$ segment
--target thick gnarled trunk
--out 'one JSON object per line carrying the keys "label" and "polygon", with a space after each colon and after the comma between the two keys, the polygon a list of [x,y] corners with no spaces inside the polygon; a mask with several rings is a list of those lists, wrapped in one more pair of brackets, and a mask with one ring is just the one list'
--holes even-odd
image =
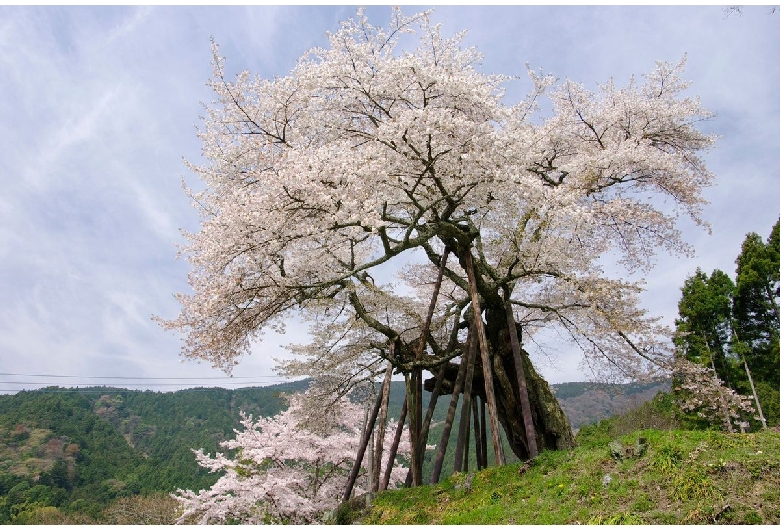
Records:
{"label": "thick gnarled trunk", "polygon": [[[502,307],[488,307],[485,313],[487,322],[486,329],[492,363],[493,385],[496,396],[497,415],[510,447],[517,457],[524,460],[529,458],[529,453],[525,427],[522,416],[516,372],[507,325],[506,314]],[[574,447],[576,443],[569,423],[549,385],[536,371],[527,353],[521,349],[521,354],[533,421],[536,431],[536,445],[540,452],[546,449],[566,449]],[[485,383],[481,359],[477,356],[472,384],[472,394],[485,399]],[[448,394],[452,393],[458,366],[451,363],[444,373],[440,394]],[[425,381],[426,390],[431,391],[435,384],[435,377]]]}

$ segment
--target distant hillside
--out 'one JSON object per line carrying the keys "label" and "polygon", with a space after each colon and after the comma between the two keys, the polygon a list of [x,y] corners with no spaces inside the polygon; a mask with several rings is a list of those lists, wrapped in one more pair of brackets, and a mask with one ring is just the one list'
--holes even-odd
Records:
{"label": "distant hillside", "polygon": [[115,499],[133,495],[173,491],[177,488],[200,489],[209,487],[218,478],[198,466],[191,451],[193,447],[215,452],[220,441],[232,437],[242,410],[257,415],[275,415],[285,406],[278,394],[301,391],[308,383],[297,382],[266,387],[231,390],[201,388],[169,393],[132,391],[103,387],[74,390],[53,387],[35,391],[0,396],[0,522],[12,522],[27,511],[46,505],[83,513],[97,518],[108,503]]}
{"label": "distant hillside", "polygon": [[[258,416],[273,416],[285,405],[279,394],[303,391],[308,385],[307,380],[266,387],[237,389],[201,388],[166,393],[97,387],[74,390],[55,387],[0,396],[0,522],[24,523],[47,506],[56,512],[82,514],[100,522],[108,505],[133,496],[163,494],[180,488],[196,490],[209,487],[218,478],[197,465],[191,449],[200,448],[212,453],[218,450],[219,442],[232,437],[242,411]],[[573,427],[595,422],[653,397],[658,390],[668,389],[668,385],[598,385],[583,383],[552,385]],[[438,444],[450,396],[441,396],[437,406],[429,438],[431,444]],[[391,390],[391,416],[398,418],[404,395],[404,382],[395,381]],[[433,453],[425,459],[424,474],[430,474]],[[444,469],[451,469],[454,450],[449,450]],[[470,468],[475,468],[473,449],[470,453]]]}
{"label": "distant hillside", "polygon": [[588,383],[566,383],[551,385],[556,396],[573,429],[622,413],[652,399],[659,392],[669,392],[671,385],[668,379],[657,382],[622,384]]}

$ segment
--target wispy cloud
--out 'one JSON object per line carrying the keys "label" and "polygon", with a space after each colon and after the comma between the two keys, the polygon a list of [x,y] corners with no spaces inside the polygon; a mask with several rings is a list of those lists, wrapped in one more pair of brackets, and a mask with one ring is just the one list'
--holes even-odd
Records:
{"label": "wispy cloud", "polygon": [[[186,290],[187,263],[174,260],[179,227],[197,230],[197,218],[180,188],[181,176],[197,185],[182,164],[182,157],[198,161],[200,146],[194,132],[203,102],[213,98],[204,85],[210,73],[210,36],[219,42],[231,73],[247,69],[263,76],[286,75],[303,50],[326,43],[325,32],[338,29],[338,21],[355,14],[353,7],[288,7],[179,8],[167,7],[1,7],[0,14],[0,205],[0,358],[5,369],[23,373],[50,371],[86,375],[220,376],[207,363],[179,362],[180,337],[166,333],[148,318],[155,313],[171,319],[179,309],[170,294]],[[699,266],[733,273],[733,262],[745,233],[753,230],[765,235],[779,216],[776,154],[780,149],[780,101],[775,94],[780,82],[778,19],[761,9],[745,9],[742,17],[724,18],[719,7],[437,7],[433,16],[447,34],[468,28],[467,42],[484,52],[483,70],[520,76],[508,96],[517,99],[528,86],[524,64],[595,87],[613,77],[618,85],[651,69],[656,60],[678,61],[687,52],[687,77],[693,81],[691,91],[718,115],[705,126],[722,137],[706,161],[718,177],[718,186],[709,191],[705,217],[712,222],[713,236],[684,224],[684,235],[699,251],[695,259],[660,257],[658,266],[647,278],[646,306],[672,323],[682,281]],[[305,326],[293,321],[286,336],[268,335],[236,369],[236,375],[273,377],[273,357],[286,355],[280,344],[306,340]],[[553,335],[533,355],[544,375],[554,382],[585,378],[571,349]],[[372,5],[368,16],[386,22],[390,8]]]}

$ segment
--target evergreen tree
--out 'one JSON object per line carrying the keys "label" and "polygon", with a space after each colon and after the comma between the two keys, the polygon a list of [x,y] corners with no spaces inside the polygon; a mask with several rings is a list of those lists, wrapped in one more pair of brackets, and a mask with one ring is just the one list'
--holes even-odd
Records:
{"label": "evergreen tree", "polygon": [[776,424],[780,418],[780,371],[780,312],[778,308],[780,297],[780,220],[775,224],[766,244],[756,232],[747,234],[737,260],[736,283],[720,270],[715,270],[709,277],[699,269],[685,281],[679,306],[679,317],[676,321],[677,333],[674,341],[679,355],[692,362],[711,369],[727,386],[741,394],[752,395],[758,415],[764,425]]}
{"label": "evergreen tree", "polygon": [[728,275],[716,268],[709,277],[698,267],[695,274],[686,280],[682,289],[682,296],[678,304],[679,318],[675,320],[677,332],[675,342],[679,351],[690,361],[712,368],[720,378],[733,387],[738,379],[737,368],[730,352],[729,345],[731,337],[732,297],[735,287],[734,283]]}
{"label": "evergreen tree", "polygon": [[743,243],[741,252],[737,259],[737,275],[734,299],[735,339],[741,344],[756,379],[775,385],[780,384],[780,316],[778,309],[778,299],[780,295],[780,221],[775,224],[767,244],[757,233],[749,233]]}

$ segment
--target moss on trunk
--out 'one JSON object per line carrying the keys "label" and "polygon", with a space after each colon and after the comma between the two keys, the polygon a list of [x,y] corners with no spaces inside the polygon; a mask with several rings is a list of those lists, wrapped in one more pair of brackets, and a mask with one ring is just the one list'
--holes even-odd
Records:
{"label": "moss on trunk", "polygon": [[[528,446],[521,411],[515,365],[507,327],[506,314],[501,307],[490,307],[486,309],[487,325],[487,336],[490,346],[498,418],[505,432],[509,445],[517,457],[525,460],[529,457]],[[536,371],[526,351],[521,349],[521,354],[534,424],[537,436],[537,446],[540,452],[546,449],[569,449],[576,445],[575,439],[568,421],[549,385]],[[485,386],[481,360],[477,356],[471,394],[485,398]],[[444,373],[441,394],[451,394],[458,366],[451,363]],[[425,381],[425,389],[431,392],[435,383],[435,377]]]}

